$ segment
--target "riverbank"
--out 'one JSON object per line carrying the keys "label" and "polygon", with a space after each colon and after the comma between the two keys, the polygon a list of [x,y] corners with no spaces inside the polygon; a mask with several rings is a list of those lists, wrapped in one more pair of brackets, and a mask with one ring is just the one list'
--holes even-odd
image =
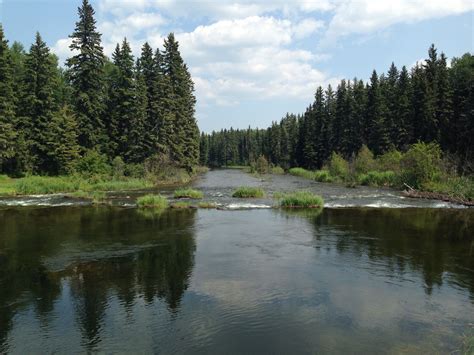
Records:
{"label": "riverbank", "polygon": [[149,189],[162,186],[176,186],[189,183],[200,174],[208,170],[206,167],[195,168],[191,174],[182,169],[175,169],[172,174],[163,174],[159,176],[149,175],[141,178],[135,177],[101,175],[85,176],[79,175],[57,176],[28,176],[20,178],[11,178],[4,175],[0,175],[0,197],[15,196],[38,195],[56,194],[58,193],[69,194],[73,197],[80,195],[84,196],[96,192],[112,192],[127,191]]}

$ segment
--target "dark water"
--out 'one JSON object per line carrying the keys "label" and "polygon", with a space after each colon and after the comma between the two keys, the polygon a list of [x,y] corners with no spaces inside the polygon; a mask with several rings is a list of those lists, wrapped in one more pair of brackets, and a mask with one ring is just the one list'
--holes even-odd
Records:
{"label": "dark water", "polygon": [[[441,208],[440,202],[404,199],[391,190],[363,189],[350,190],[332,185],[316,184],[289,177],[275,177],[270,181],[261,181],[240,172],[218,171],[210,173],[194,184],[205,191],[206,199],[217,201],[230,210],[199,210],[169,211],[161,214],[123,207],[58,206],[21,207],[5,206],[0,209],[0,353],[80,353],[84,352],[169,353],[448,353],[462,348],[464,335],[474,335],[474,209]],[[263,185],[267,191],[309,188],[324,194],[330,203],[373,207],[327,208],[322,211],[283,211],[262,208],[272,202],[268,199],[236,201],[229,197],[233,185]],[[403,208],[380,208],[385,204],[403,204]],[[133,196],[119,199],[124,205]]]}

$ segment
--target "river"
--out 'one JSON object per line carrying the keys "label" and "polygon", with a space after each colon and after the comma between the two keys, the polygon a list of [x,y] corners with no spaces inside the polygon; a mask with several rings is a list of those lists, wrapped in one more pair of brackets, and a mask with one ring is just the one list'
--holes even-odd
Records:
{"label": "river", "polygon": [[[0,199],[0,353],[80,353],[84,352],[129,353],[409,353],[447,353],[461,349],[467,336],[474,336],[474,210],[439,201],[409,199],[394,190],[361,187],[352,189],[332,184],[318,183],[291,176],[276,176],[260,179],[236,170],[213,170],[198,179],[192,184],[205,193],[205,200],[219,203],[219,210],[168,210],[160,214],[134,208],[134,198],[144,192],[108,194],[113,206],[92,206],[86,201],[72,200],[59,195]],[[322,194],[327,204],[324,210],[300,210],[286,211],[269,208],[274,204],[270,198],[241,200],[231,198],[233,188],[242,185],[262,186],[268,193],[306,189]],[[161,193],[170,196],[173,189],[161,189]]]}

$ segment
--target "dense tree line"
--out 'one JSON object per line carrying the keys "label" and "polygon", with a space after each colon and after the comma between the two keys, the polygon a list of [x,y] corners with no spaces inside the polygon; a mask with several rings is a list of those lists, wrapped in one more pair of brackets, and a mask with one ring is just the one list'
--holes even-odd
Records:
{"label": "dense tree line", "polygon": [[376,155],[395,149],[403,151],[418,141],[439,143],[443,150],[457,157],[459,167],[472,170],[474,159],[474,57],[469,53],[453,59],[449,68],[445,54],[439,55],[433,44],[429,49],[428,58],[423,64],[417,64],[410,72],[405,66],[400,70],[392,63],[387,73],[379,74],[374,70],[368,84],[358,79],[342,80],[335,90],[329,85],[325,90],[318,86],[313,101],[302,115],[287,114],[279,123],[275,121],[268,129],[224,130],[201,135],[200,163],[217,166],[230,165],[247,165],[263,154],[272,164],[287,168],[297,166],[312,169],[320,169],[334,151],[351,160],[365,143]]}
{"label": "dense tree line", "polygon": [[164,51],[153,50],[148,43],[144,44],[139,58],[134,58],[129,44],[126,39],[116,47],[111,60],[104,55],[101,43],[101,34],[97,32],[93,9],[87,0],[83,0],[70,47],[73,55],[67,60],[65,70],[58,65],[58,58],[52,54],[39,33],[27,53],[18,41],[9,46],[0,23],[0,173],[19,175],[26,173],[45,174],[66,174],[72,172],[78,159],[92,150],[106,156],[110,162],[118,156],[127,163],[143,163],[147,158],[159,155],[179,166],[189,168],[199,162],[199,131],[194,115],[195,106],[194,85],[187,67],[180,54],[178,43],[172,33],[164,41]]}

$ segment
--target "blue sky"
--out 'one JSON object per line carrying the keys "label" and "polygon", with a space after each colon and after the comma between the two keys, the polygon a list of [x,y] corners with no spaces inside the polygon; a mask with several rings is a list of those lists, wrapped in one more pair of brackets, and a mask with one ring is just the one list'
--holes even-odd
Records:
{"label": "blue sky", "polygon": [[[92,0],[106,55],[110,54],[117,43],[125,36],[131,41],[135,54],[146,40],[154,47],[161,47],[164,35],[173,30],[180,42],[182,55],[189,66],[195,82],[198,102],[196,115],[201,129],[208,132],[224,128],[265,127],[284,116],[286,112],[302,112],[312,99],[317,85],[337,84],[340,79],[357,77],[366,80],[373,69],[385,72],[393,60],[400,68],[403,64],[409,67],[426,56],[427,49],[432,42],[449,57],[459,56],[466,52],[474,52],[474,6],[472,1],[460,0],[354,0],[302,0],[284,1],[216,0],[198,1],[148,0]],[[73,31],[80,0],[0,0],[0,20],[10,41],[19,40],[28,48],[36,31],[40,32],[54,52],[63,60],[68,57],[68,35]]]}

